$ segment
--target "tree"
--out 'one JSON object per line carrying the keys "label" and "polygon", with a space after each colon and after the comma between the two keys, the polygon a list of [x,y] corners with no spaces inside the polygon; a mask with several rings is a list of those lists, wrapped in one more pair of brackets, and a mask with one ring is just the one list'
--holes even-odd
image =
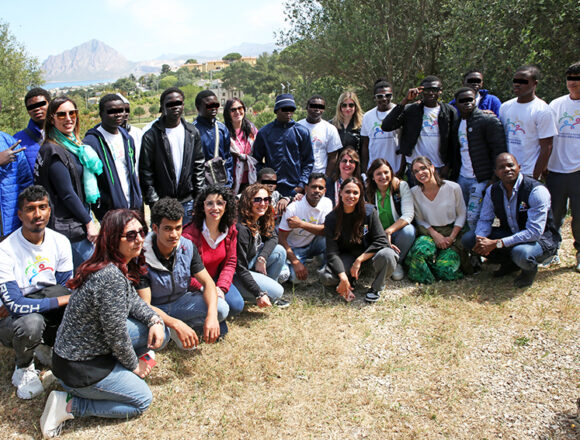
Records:
{"label": "tree", "polygon": [[139,123],[140,121],[141,116],[145,115],[146,112],[145,111],[142,106],[138,106],[133,110],[133,114],[138,117]]}
{"label": "tree", "polygon": [[227,61],[237,61],[241,59],[242,57],[243,56],[239,53],[233,52],[234,53],[229,53],[223,57],[222,56],[222,60]]}
{"label": "tree", "polygon": [[161,75],[170,73],[171,69],[170,65],[166,64],[162,64],[161,71]]}
{"label": "tree", "polygon": [[172,87],[176,85],[178,81],[178,77],[171,75],[169,75],[159,80],[159,89],[164,90],[170,87]]}
{"label": "tree", "polygon": [[149,114],[153,116],[158,114],[159,112],[159,104],[154,104],[149,107]]}
{"label": "tree", "polygon": [[130,94],[134,93],[138,90],[136,81],[131,79],[131,77],[126,77],[128,78],[122,78],[118,79],[114,84],[113,82],[113,88],[117,90],[119,90],[126,93],[126,94]]}
{"label": "tree", "polygon": [[28,116],[24,106],[23,99],[28,89],[42,84],[40,66],[36,58],[30,57],[26,52],[24,46],[19,43],[11,33],[7,23],[0,22],[0,97],[3,109],[0,113],[0,129],[11,134],[24,128],[28,120]]}
{"label": "tree", "polygon": [[188,59],[185,63],[186,64],[198,64],[198,63],[197,59],[192,58]]}

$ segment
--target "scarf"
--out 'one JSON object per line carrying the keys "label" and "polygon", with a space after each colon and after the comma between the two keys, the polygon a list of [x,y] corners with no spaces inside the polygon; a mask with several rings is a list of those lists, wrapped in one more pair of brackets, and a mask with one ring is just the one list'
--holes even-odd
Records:
{"label": "scarf", "polygon": [[100,194],[97,183],[96,175],[100,175],[103,170],[103,165],[96,152],[91,147],[80,143],[73,132],[72,139],[65,135],[57,129],[53,128],[49,136],[56,141],[67,150],[76,156],[83,167],[83,182],[85,194],[85,199],[88,204],[94,204],[100,198]]}

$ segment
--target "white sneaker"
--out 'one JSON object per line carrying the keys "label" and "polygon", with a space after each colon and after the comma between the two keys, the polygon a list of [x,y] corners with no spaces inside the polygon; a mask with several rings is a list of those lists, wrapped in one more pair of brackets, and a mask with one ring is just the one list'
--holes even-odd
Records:
{"label": "white sneaker", "polygon": [[42,364],[48,367],[52,368],[52,347],[44,344],[39,344],[34,350],[34,354],[37,360]]}
{"label": "white sneaker", "polygon": [[28,368],[18,368],[16,367],[12,377],[12,383],[17,389],[17,396],[22,399],[31,399],[41,394],[44,390],[40,379],[38,370],[35,370],[34,363],[32,363]]}
{"label": "white sneaker", "polygon": [[282,284],[288,280],[290,276],[290,270],[287,264],[284,264],[278,278],[278,282],[281,284]]}
{"label": "white sneaker", "polygon": [[40,425],[43,438],[52,438],[60,435],[64,422],[74,418],[73,414],[66,411],[67,401],[66,402],[67,392],[52,391],[47,399],[44,411],[40,419]]}
{"label": "white sneaker", "polygon": [[402,264],[397,264],[397,265],[391,277],[393,281],[399,281],[403,279],[405,274]]}

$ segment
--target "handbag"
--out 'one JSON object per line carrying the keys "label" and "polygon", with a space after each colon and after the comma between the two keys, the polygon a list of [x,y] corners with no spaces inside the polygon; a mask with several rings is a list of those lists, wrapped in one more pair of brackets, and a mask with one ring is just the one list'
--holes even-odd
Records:
{"label": "handbag", "polygon": [[225,166],[225,160],[219,156],[219,132],[218,125],[216,120],[214,125],[215,129],[215,140],[214,157],[211,159],[206,161],[204,165],[204,171],[206,184],[217,184],[224,185],[228,183],[228,177]]}

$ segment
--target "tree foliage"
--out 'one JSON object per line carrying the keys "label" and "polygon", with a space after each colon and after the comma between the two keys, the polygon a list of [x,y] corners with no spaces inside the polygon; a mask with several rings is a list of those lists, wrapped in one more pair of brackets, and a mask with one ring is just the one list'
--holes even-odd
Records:
{"label": "tree foliage", "polygon": [[161,71],[160,73],[163,74],[168,74],[171,70],[171,69],[170,65],[166,64],[162,64]]}
{"label": "tree foliage", "polygon": [[186,64],[196,64],[198,63],[197,59],[192,58],[188,59],[185,63]]}
{"label": "tree foliage", "polygon": [[241,53],[233,52],[227,54],[223,57],[222,58],[223,61],[236,61],[241,59],[242,57]]}

